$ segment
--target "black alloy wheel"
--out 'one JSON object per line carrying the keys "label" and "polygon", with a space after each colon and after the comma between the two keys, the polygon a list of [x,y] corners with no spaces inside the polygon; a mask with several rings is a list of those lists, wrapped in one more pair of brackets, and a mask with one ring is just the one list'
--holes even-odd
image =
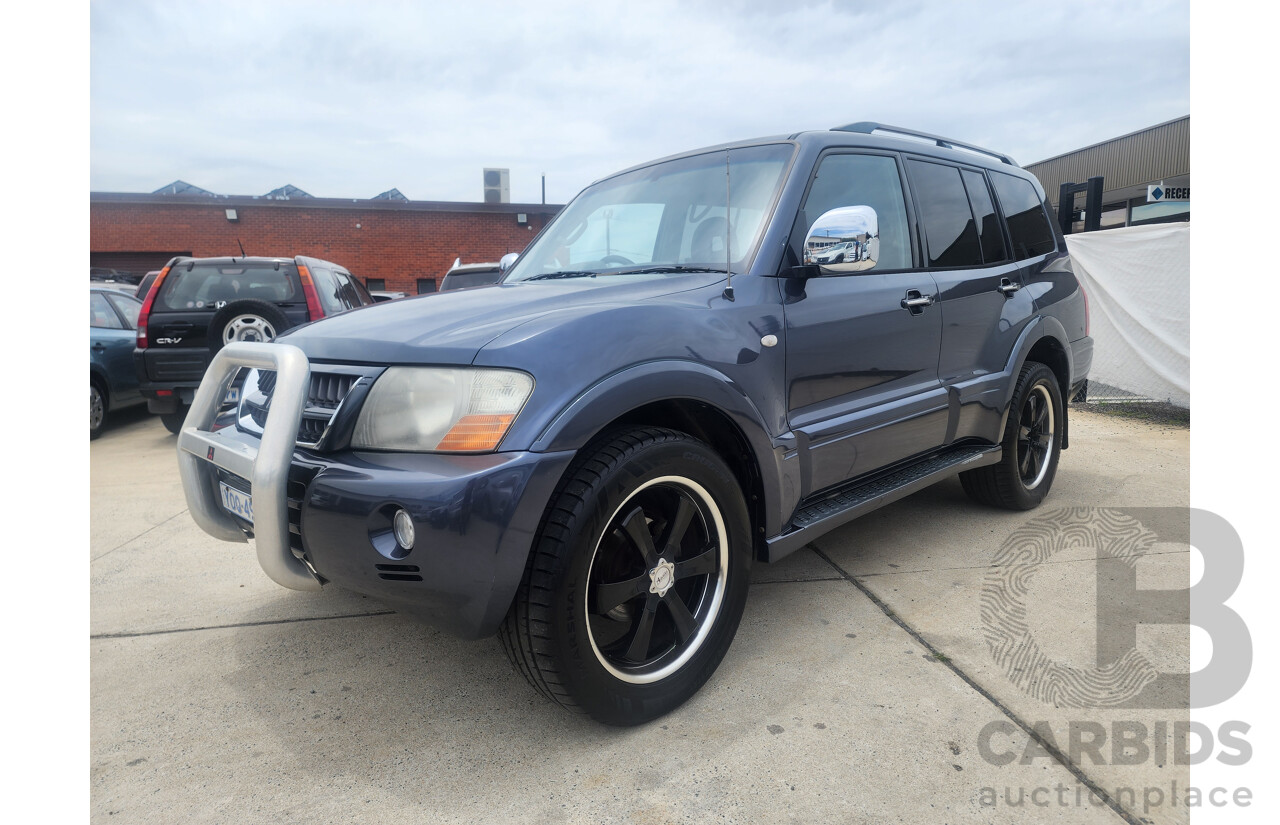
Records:
{"label": "black alloy wheel", "polygon": [[593,650],[604,668],[622,680],[640,684],[658,680],[675,671],[697,651],[723,602],[729,546],[723,521],[707,490],[685,478],[666,477],[653,480],[633,493],[611,520],[596,549],[588,577],[587,626]]}
{"label": "black alloy wheel", "polygon": [[730,646],[745,606],[752,555],[751,524],[740,483],[720,455],[708,445],[682,432],[653,427],[610,431],[582,449],[553,494],[519,588],[499,636],[515,668],[547,699],[611,725],[636,725],[666,714],[690,698],[712,675]]}
{"label": "black alloy wheel", "polygon": [[1039,505],[1051,489],[1060,455],[1065,414],[1060,383],[1054,371],[1043,363],[1028,361],[1020,372],[1008,410],[1001,442],[1002,452],[1000,462],[960,473],[960,480],[967,494],[978,502],[1013,510],[1029,510]]}

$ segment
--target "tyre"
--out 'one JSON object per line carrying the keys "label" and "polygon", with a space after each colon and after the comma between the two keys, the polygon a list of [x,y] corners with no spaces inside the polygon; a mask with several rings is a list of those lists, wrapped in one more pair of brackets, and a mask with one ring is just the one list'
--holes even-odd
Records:
{"label": "tyre", "polygon": [[967,494],[978,502],[1013,510],[1028,510],[1038,506],[1048,493],[1054,479],[1061,449],[1064,412],[1061,391],[1056,376],[1048,366],[1037,362],[1027,362],[1020,373],[1009,411],[1002,440],[1002,456],[999,463],[960,473],[960,479]]}
{"label": "tyre", "polygon": [[90,440],[98,438],[102,431],[108,406],[108,396],[106,391],[99,381],[91,378],[90,413],[91,425]]}
{"label": "tyre", "polygon": [[553,495],[512,608],[498,634],[514,665],[540,693],[563,706],[612,725],[637,725],[669,712],[691,697],[710,677],[728,650],[742,615],[749,583],[752,545],[749,519],[740,486],[725,463],[707,444],[672,430],[649,428],[615,432],[583,450]]}
{"label": "tyre", "polygon": [[176,435],[180,432],[188,412],[190,408],[189,405],[180,405],[178,410],[171,413],[161,414],[161,419],[166,429],[171,433]]}
{"label": "tyre", "polygon": [[245,299],[231,302],[219,309],[211,318],[208,330],[208,345],[211,356],[227,344],[238,341],[263,342],[271,341],[280,333],[289,328],[290,322],[280,309],[267,301],[255,299]]}

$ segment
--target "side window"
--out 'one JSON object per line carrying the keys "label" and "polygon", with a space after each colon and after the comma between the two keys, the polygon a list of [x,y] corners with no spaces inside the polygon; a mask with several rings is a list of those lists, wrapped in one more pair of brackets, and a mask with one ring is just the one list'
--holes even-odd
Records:
{"label": "side window", "polygon": [[141,303],[124,295],[108,295],[107,298],[124,319],[128,329],[136,329],[138,316],[141,308]]}
{"label": "side window", "polygon": [[106,298],[101,293],[90,292],[91,314],[91,328],[122,329],[124,328],[119,318],[109,305]]}
{"label": "side window", "polygon": [[335,274],[330,270],[320,267],[315,267],[312,272],[315,285],[321,305],[326,315],[342,312],[346,308],[341,297],[341,287]]}
{"label": "side window", "polygon": [[984,177],[981,173],[970,170],[962,170],[962,175],[969,198],[971,209],[977,220],[982,255],[984,263],[991,264],[1007,260],[1008,258],[997,213]]}
{"label": "side window", "polygon": [[[905,203],[897,164],[894,158],[880,155],[832,154],[823,159],[806,199],[802,215],[809,225],[825,212],[839,207],[865,205],[876,210],[879,230],[879,259],[876,270],[905,269],[913,266]],[[800,231],[808,230],[807,224]]]}
{"label": "side window", "polygon": [[997,198],[1008,225],[1015,260],[1021,260],[1054,251],[1056,245],[1051,225],[1033,186],[1029,181],[1003,173],[993,172],[991,178]]}
{"label": "side window", "polygon": [[361,300],[352,283],[352,278],[345,272],[338,271],[334,272],[339,284],[339,297],[342,303],[344,310],[354,308],[362,305]]}
{"label": "side window", "polygon": [[927,243],[928,267],[961,267],[982,265],[983,260],[976,223],[958,168],[914,159],[907,161],[913,185],[913,192],[919,208]]}
{"label": "side window", "polygon": [[[352,287],[358,298],[356,306],[368,305],[374,303],[374,299],[370,294],[364,283],[354,276],[351,276],[351,281]],[[385,290],[385,282],[381,279],[374,279],[384,284],[377,289]]]}

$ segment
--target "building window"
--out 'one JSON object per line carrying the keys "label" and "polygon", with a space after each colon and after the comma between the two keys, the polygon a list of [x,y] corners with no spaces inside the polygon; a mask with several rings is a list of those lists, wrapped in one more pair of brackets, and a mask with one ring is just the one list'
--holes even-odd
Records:
{"label": "building window", "polygon": [[365,283],[368,290],[373,291],[386,291],[385,279],[381,278],[366,278]]}
{"label": "building window", "polygon": [[1137,225],[1185,221],[1190,221],[1190,201],[1165,201],[1150,203],[1135,198],[1131,211],[1130,225]]}
{"label": "building window", "polygon": [[434,279],[426,278],[420,278],[416,280],[417,286],[417,294],[424,294],[436,292],[436,283]]}

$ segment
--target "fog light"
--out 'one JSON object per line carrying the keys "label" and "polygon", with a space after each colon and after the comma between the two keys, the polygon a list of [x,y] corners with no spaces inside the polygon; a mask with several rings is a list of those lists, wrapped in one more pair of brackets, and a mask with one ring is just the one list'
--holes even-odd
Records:
{"label": "fog light", "polygon": [[398,544],[405,550],[410,550],[414,547],[415,532],[412,520],[408,512],[400,508],[395,514],[393,521],[393,531]]}

